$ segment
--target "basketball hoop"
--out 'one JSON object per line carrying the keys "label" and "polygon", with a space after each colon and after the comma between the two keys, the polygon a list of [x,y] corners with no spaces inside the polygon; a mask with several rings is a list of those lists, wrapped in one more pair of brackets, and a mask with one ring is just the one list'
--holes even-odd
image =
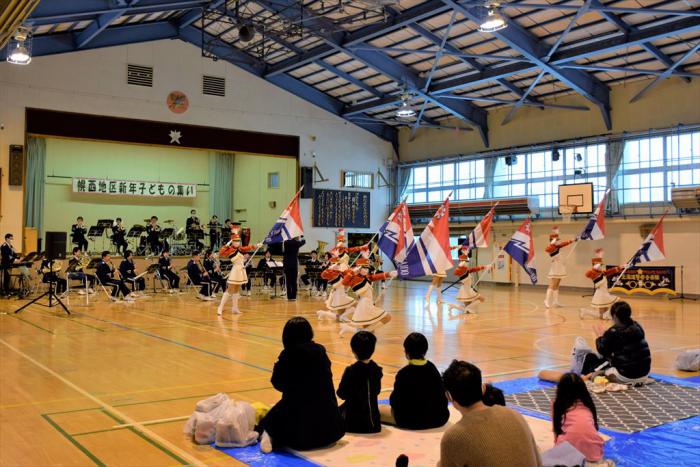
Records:
{"label": "basketball hoop", "polygon": [[560,205],[559,210],[562,216],[564,224],[565,223],[570,223],[572,214],[576,213],[578,207],[573,205]]}

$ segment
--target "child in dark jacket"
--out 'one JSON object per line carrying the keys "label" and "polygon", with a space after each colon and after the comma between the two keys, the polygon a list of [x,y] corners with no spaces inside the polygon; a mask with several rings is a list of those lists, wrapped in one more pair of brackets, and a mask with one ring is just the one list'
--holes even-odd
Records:
{"label": "child in dark jacket", "polygon": [[382,369],[371,358],[374,352],[376,344],[376,337],[372,333],[365,331],[359,331],[353,335],[350,345],[354,355],[358,361],[345,369],[344,373],[337,391],[338,397],[346,402],[340,406],[341,413],[344,418],[346,432],[361,433],[376,433],[381,431],[381,425],[377,398],[381,389]]}
{"label": "child in dark jacket", "polygon": [[440,374],[434,364],[425,358],[428,348],[428,342],[424,335],[415,332],[408,335],[404,342],[404,350],[409,363],[396,374],[394,389],[390,397],[390,407],[383,406],[380,411],[382,422],[409,429],[427,429],[443,426],[449,419],[448,403]]}

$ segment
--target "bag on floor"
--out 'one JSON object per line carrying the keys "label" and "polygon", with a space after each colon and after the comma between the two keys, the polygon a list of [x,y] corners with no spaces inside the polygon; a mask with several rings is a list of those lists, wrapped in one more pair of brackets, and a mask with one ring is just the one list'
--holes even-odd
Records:
{"label": "bag on floor", "polygon": [[257,443],[258,434],[254,429],[256,422],[256,412],[252,405],[246,402],[240,401],[231,401],[227,406],[221,417],[216,424],[216,431],[215,442],[218,447],[243,447],[252,445]]}
{"label": "bag on floor", "polygon": [[593,353],[593,349],[589,346],[584,338],[578,335],[575,340],[572,351],[571,371],[577,374],[581,375],[583,370],[585,359],[588,354]]}
{"label": "bag on floor", "polygon": [[687,350],[678,354],[676,358],[675,364],[675,368],[682,371],[688,371],[695,372],[700,371],[700,349],[693,349],[691,350]]}
{"label": "bag on floor", "polygon": [[218,407],[222,404],[229,400],[228,394],[223,393],[219,393],[215,395],[203,400],[197,402],[195,410],[198,412],[210,412],[214,409]]}

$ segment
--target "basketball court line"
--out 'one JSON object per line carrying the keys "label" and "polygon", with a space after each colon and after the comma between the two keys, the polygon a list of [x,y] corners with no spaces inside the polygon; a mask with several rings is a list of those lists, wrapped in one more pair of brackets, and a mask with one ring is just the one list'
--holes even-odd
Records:
{"label": "basketball court line", "polygon": [[191,465],[201,467],[206,465],[186,452],[147,428],[127,415],[93,395],[84,389],[59,374],[10,344],[0,337],[0,343],[26,360],[55,378],[101,407],[106,413],[130,423],[134,423],[133,429],[137,431],[154,443],[158,443],[186,461]]}

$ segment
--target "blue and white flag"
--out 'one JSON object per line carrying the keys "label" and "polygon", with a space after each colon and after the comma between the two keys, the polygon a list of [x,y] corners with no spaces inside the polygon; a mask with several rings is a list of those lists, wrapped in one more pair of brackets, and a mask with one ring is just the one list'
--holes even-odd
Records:
{"label": "blue and white flag", "polygon": [[299,204],[300,189],[296,194],[287,207],[282,213],[262,243],[267,245],[276,243],[280,243],[304,234],[300,213]]}
{"label": "blue and white flag", "polygon": [[406,204],[402,201],[395,209],[384,224],[380,228],[377,243],[378,249],[391,259],[395,266],[404,261],[408,252],[413,246],[415,242],[409,214]]}
{"label": "blue and white flag", "polygon": [[520,264],[529,276],[533,284],[537,284],[537,274],[536,269],[534,244],[532,236],[530,219],[528,217],[521,225],[518,230],[514,233],[509,242],[505,245],[504,249],[511,257],[515,261]]}
{"label": "blue and white flag", "polygon": [[399,276],[403,279],[419,277],[445,271],[453,267],[453,262],[449,240],[449,202],[446,198],[412,248],[408,251],[405,261],[398,265]]}

